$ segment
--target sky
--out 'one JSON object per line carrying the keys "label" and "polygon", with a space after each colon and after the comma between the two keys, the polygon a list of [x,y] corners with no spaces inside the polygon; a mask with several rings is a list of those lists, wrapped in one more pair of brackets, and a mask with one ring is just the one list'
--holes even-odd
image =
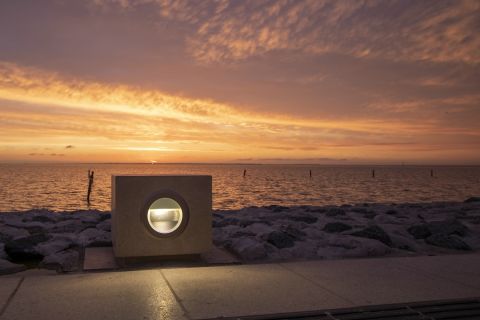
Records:
{"label": "sky", "polygon": [[92,0],[78,1],[56,0],[0,0],[0,162],[197,162],[357,164],[480,164],[480,1],[409,0],[277,1]]}

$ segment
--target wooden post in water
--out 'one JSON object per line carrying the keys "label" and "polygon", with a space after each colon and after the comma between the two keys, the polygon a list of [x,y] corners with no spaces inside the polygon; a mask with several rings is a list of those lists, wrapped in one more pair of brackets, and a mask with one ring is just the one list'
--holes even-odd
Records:
{"label": "wooden post in water", "polygon": [[310,168],[309,173],[310,178],[312,178],[312,171]]}
{"label": "wooden post in water", "polygon": [[93,183],[94,179],[94,171],[92,170],[93,171],[88,170],[88,182],[87,199],[87,203],[90,204],[90,197]]}
{"label": "wooden post in water", "polygon": [[433,177],[434,177],[433,169],[431,169],[430,172],[430,176]]}
{"label": "wooden post in water", "polygon": [[248,170],[244,169],[243,173],[243,177],[246,177],[246,171]]}
{"label": "wooden post in water", "polygon": [[373,168],[372,173],[372,178],[375,178],[375,171]]}

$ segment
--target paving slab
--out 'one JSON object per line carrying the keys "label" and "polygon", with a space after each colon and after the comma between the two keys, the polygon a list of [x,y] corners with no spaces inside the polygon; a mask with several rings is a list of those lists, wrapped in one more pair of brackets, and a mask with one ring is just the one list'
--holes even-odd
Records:
{"label": "paving slab", "polygon": [[161,270],[192,319],[217,317],[289,312],[353,306],[350,302],[337,296],[315,284],[283,268],[277,264],[263,264],[261,265],[248,265],[226,266],[195,268],[169,269]]}
{"label": "paving slab", "polygon": [[83,270],[87,271],[98,270],[110,270],[117,269],[118,267],[114,254],[112,247],[92,247],[90,248],[86,248],[84,258]]}
{"label": "paving slab", "polygon": [[431,276],[421,272],[417,272],[401,265],[400,261],[408,258],[373,258],[369,259],[339,260],[289,263],[281,264],[286,268],[301,275],[310,280],[323,286],[358,305],[385,304],[421,301],[464,298],[480,296],[480,290],[460,283]]}
{"label": "paving slab", "polygon": [[414,270],[448,280],[453,281],[472,287],[480,289],[480,254],[474,253],[476,254],[461,254],[441,256],[412,257],[399,260],[398,262],[403,266],[414,269]]}
{"label": "paving slab", "polygon": [[1,277],[0,280],[0,314],[4,308],[5,308],[8,301],[8,300],[13,293],[20,282],[21,281],[21,277],[14,277],[8,276],[10,277]]}
{"label": "paving slab", "polygon": [[93,273],[73,275],[45,276],[29,277],[25,279],[4,313],[0,318],[2,320],[27,320],[31,319],[42,320],[68,319],[72,320],[83,319],[87,320],[108,319],[184,319],[184,313],[158,270],[144,270],[140,271],[97,273]]}

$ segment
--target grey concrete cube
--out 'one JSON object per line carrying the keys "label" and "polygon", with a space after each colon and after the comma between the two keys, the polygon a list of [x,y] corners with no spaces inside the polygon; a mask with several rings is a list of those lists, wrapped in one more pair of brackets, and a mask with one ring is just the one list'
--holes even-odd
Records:
{"label": "grey concrete cube", "polygon": [[210,250],[212,243],[212,176],[190,175],[113,175],[112,180],[112,239],[115,256],[123,258],[132,257],[147,257],[194,254],[199,254]]}

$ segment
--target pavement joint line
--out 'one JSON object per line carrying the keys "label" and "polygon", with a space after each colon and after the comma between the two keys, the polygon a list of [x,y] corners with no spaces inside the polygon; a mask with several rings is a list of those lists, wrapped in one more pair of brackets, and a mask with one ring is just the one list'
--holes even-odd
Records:
{"label": "pavement joint line", "polygon": [[323,286],[315,281],[315,280],[309,278],[289,268],[283,263],[279,263],[278,265],[288,271],[298,276],[303,279],[308,281],[312,283],[316,286],[341,299],[351,304],[351,305],[355,305],[355,303],[349,299],[340,295],[328,288]]}
{"label": "pavement joint line", "polygon": [[423,269],[414,267],[407,264],[403,261],[399,261],[398,265],[397,266],[404,269],[411,271],[414,271],[424,275],[425,276],[434,280],[436,280],[440,279],[446,281],[452,282],[456,284],[468,287],[476,290],[480,290],[480,287],[471,285],[460,281],[443,276],[435,272],[430,272]]}
{"label": "pavement joint line", "polygon": [[159,269],[159,271],[162,277],[166,283],[169,289],[172,293],[175,299],[180,306],[184,314],[184,316],[188,319],[192,319],[188,311],[183,304],[180,298],[176,293],[168,280],[162,270],[163,269]]}
{"label": "pavement joint line", "polygon": [[13,299],[15,295],[19,289],[25,278],[26,277],[22,276],[17,284],[15,288],[9,296],[6,302],[0,311],[0,318],[2,317],[9,305]]}

